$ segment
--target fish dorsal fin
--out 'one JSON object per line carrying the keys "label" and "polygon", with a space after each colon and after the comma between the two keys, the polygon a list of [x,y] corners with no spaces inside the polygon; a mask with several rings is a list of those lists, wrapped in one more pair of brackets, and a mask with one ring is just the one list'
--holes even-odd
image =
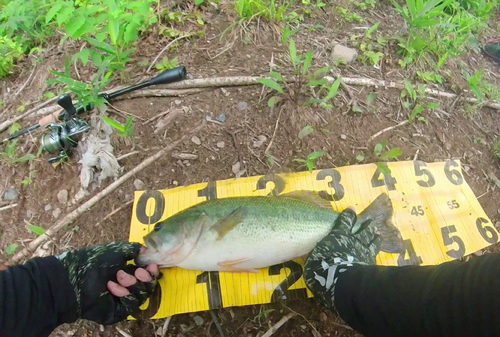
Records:
{"label": "fish dorsal fin", "polygon": [[217,232],[218,236],[217,240],[221,239],[235,227],[240,223],[243,222],[245,211],[243,207],[239,207],[220,220],[211,227],[211,229]]}
{"label": "fish dorsal fin", "polygon": [[332,210],[332,206],[331,206],[330,202],[329,202],[321,197],[318,192],[306,190],[300,190],[296,191],[285,193],[278,196],[282,197],[291,198],[310,203],[314,204],[317,206],[328,209]]}

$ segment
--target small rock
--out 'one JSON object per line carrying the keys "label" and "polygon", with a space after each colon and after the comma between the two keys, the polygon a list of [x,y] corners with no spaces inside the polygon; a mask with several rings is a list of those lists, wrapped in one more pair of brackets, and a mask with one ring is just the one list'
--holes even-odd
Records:
{"label": "small rock", "polygon": [[216,120],[222,123],[226,120],[226,117],[224,113],[220,113],[216,118]]}
{"label": "small rock", "polygon": [[229,96],[230,93],[224,88],[220,88],[222,93],[226,96]]}
{"label": "small rock", "polygon": [[195,322],[197,326],[199,326],[203,325],[204,321],[204,320],[201,316],[197,315],[193,317],[193,319]]}
{"label": "small rock", "polygon": [[66,190],[60,190],[57,195],[57,198],[58,200],[61,204],[66,205],[68,201],[68,191]]}
{"label": "small rock", "polygon": [[246,102],[242,101],[237,104],[237,109],[240,111],[244,111],[248,106],[248,104]]}
{"label": "small rock", "polygon": [[189,331],[193,329],[193,327],[191,327],[185,324],[180,324],[180,328],[183,333],[189,332]]}
{"label": "small rock", "polygon": [[171,183],[175,186],[178,186],[178,181],[175,180]]}
{"label": "small rock", "polygon": [[194,136],[191,139],[191,141],[197,145],[201,145],[201,140],[198,138],[200,137]]}
{"label": "small rock", "polygon": [[346,140],[347,138],[347,136],[343,134],[342,133],[340,137],[342,140]]}
{"label": "small rock", "polygon": [[156,331],[156,335],[159,336],[163,336],[163,327],[160,326]]}
{"label": "small rock", "polygon": [[307,326],[305,325],[300,325],[300,327],[302,330],[306,330]]}
{"label": "small rock", "polygon": [[257,148],[261,146],[263,146],[261,145],[267,141],[267,137],[263,135],[259,135],[256,140],[253,141],[253,147]]}
{"label": "small rock", "polygon": [[326,314],[323,312],[321,312],[319,318],[321,322],[326,322],[328,318]]}
{"label": "small rock", "polygon": [[33,213],[32,211],[28,209],[26,212],[27,218],[30,219],[33,217]]}
{"label": "small rock", "polygon": [[183,102],[180,100],[176,100],[173,102],[177,105],[179,105]]}
{"label": "small rock", "polygon": [[61,214],[61,210],[59,208],[55,208],[57,209],[54,209],[52,213],[53,217],[57,219],[60,215]]}
{"label": "small rock", "polygon": [[240,172],[241,165],[239,161],[237,162],[236,163],[232,165],[232,171],[234,174],[238,174],[236,173]]}
{"label": "small rock", "polygon": [[473,253],[475,256],[479,256],[483,255],[483,251],[479,250],[480,251],[477,251]]}
{"label": "small rock", "polygon": [[10,188],[5,191],[3,198],[6,201],[13,201],[17,200],[18,196],[18,194],[17,190],[13,189],[14,188]]}
{"label": "small rock", "polygon": [[144,186],[145,186],[144,182],[139,179],[135,179],[133,183],[136,190],[143,190]]}
{"label": "small rock", "polygon": [[102,332],[106,331],[105,330],[103,325],[99,324],[99,330]]}
{"label": "small rock", "polygon": [[126,194],[124,197],[125,202],[132,200],[133,197],[129,194]]}
{"label": "small rock", "polygon": [[85,197],[89,194],[89,192],[83,189],[80,189],[75,196],[75,201],[79,201]]}
{"label": "small rock", "polygon": [[333,62],[337,63],[340,61],[347,64],[351,63],[357,58],[358,54],[356,50],[351,48],[340,45],[341,44],[336,44],[333,49],[331,53],[330,57]]}
{"label": "small rock", "polygon": [[49,204],[47,204],[44,208],[45,211],[47,212],[51,210],[52,210],[52,206]]}
{"label": "small rock", "polygon": [[218,148],[224,148],[225,147],[225,143],[222,141],[218,141],[220,142],[216,142],[218,143],[216,144]]}

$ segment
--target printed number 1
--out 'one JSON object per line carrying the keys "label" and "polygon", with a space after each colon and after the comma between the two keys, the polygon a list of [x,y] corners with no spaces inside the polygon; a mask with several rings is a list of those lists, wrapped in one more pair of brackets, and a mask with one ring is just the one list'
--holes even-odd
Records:
{"label": "printed number 1", "polygon": [[220,283],[219,272],[203,272],[197,276],[196,283],[198,284],[205,283],[207,292],[209,308],[209,310],[222,308],[222,297]]}

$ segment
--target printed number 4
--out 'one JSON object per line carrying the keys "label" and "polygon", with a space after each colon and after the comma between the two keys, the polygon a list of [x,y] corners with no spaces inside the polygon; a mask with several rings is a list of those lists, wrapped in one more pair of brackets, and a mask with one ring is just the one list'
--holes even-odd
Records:
{"label": "printed number 4", "polygon": [[412,215],[417,216],[421,215],[421,216],[425,214],[423,208],[422,210],[422,206],[418,205],[419,206],[413,206],[411,213]]}

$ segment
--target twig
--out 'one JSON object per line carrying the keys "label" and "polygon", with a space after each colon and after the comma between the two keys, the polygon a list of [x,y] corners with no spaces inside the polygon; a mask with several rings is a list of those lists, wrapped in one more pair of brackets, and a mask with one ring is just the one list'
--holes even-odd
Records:
{"label": "twig", "polygon": [[147,120],[143,122],[143,125],[145,125],[160,117],[161,117],[169,113],[172,110],[167,110],[163,112],[162,112],[159,114],[155,116],[154,116]]}
{"label": "twig", "polygon": [[408,123],[409,121],[410,120],[406,120],[404,121],[399,123],[399,124],[389,127],[386,128],[378,132],[372,136],[370,138],[368,141],[372,141],[375,138],[386,132],[396,128],[404,125]]}
{"label": "twig", "polygon": [[176,38],[166,45],[159,53],[151,63],[147,70],[146,69],[146,73],[149,73],[151,69],[163,52],[169,48],[172,44],[181,39],[184,38],[192,36],[192,34],[187,34],[189,35],[184,35]]}
{"label": "twig", "polygon": [[270,141],[264,152],[265,153],[267,153],[271,147],[272,144],[277,131],[278,125],[279,125],[279,121],[283,108],[281,108],[276,122],[274,131]]}
{"label": "twig", "polygon": [[[11,120],[4,121],[4,122],[0,124],[0,133],[8,128],[14,123],[29,115],[45,106],[50,104],[58,99],[60,97],[52,97],[54,98],[50,99],[43,103],[38,105],[22,114],[16,117]],[[57,109],[52,108],[52,112],[56,110]]]}
{"label": "twig", "polygon": [[263,335],[260,337],[268,337],[272,336],[275,332],[289,320],[296,315],[294,314],[296,313],[289,313],[283,317],[274,325]]}
{"label": "twig", "polygon": [[99,226],[101,223],[105,221],[118,212],[128,206],[133,203],[134,199],[131,200],[119,207],[115,210],[110,213],[104,218],[99,222],[96,225],[95,223],[95,227]]}
{"label": "twig", "polygon": [[133,151],[129,153],[121,156],[117,158],[117,162],[118,161],[122,160],[132,155],[137,154],[140,152],[138,151]]}
{"label": "twig", "polygon": [[119,100],[136,98],[149,97],[172,97],[185,95],[189,95],[199,93],[207,89],[192,87],[194,88],[180,90],[176,89],[148,89],[138,90],[120,97],[115,98],[115,101]]}
{"label": "twig", "polygon": [[124,337],[133,337],[133,336],[123,330],[118,327],[116,327],[116,330]]}
{"label": "twig", "polygon": [[126,115],[132,116],[140,120],[144,121],[144,119],[143,118],[133,114],[120,109],[114,106],[108,102],[107,104],[115,110]]}
{"label": "twig", "polygon": [[13,208],[19,205],[16,202],[15,204],[9,205],[2,207],[0,207],[0,212],[6,210]]}
{"label": "twig", "polygon": [[33,76],[36,69],[36,63],[32,71],[27,80],[14,94],[13,97],[15,97],[19,95],[26,86],[31,80]]}
{"label": "twig", "polygon": [[226,130],[226,134],[227,132],[230,136],[231,135],[235,148],[237,152],[239,161],[241,165],[244,165],[241,153],[239,146],[237,142],[236,135],[237,133],[243,131],[241,130],[237,130],[233,132]]}
{"label": "twig", "polygon": [[162,329],[162,337],[166,337],[169,324],[173,316],[168,316],[165,321]]}
{"label": "twig", "polygon": [[212,319],[218,330],[221,337],[223,337],[225,336],[221,326],[213,310],[209,310],[210,313],[212,317]]}
{"label": "twig", "polygon": [[205,120],[203,122],[188,132],[184,133],[182,137],[161,150],[154,155],[145,160],[140,164],[104,189],[89,200],[66,216],[48,229],[44,234],[39,236],[28,244],[26,248],[19,252],[11,259],[12,263],[17,263],[24,257],[29,255],[30,251],[32,252],[62,228],[73,222],[82,214],[87,211],[93,206],[129,179],[171,151],[182,142],[188,138],[190,134],[200,131],[206,124]]}

